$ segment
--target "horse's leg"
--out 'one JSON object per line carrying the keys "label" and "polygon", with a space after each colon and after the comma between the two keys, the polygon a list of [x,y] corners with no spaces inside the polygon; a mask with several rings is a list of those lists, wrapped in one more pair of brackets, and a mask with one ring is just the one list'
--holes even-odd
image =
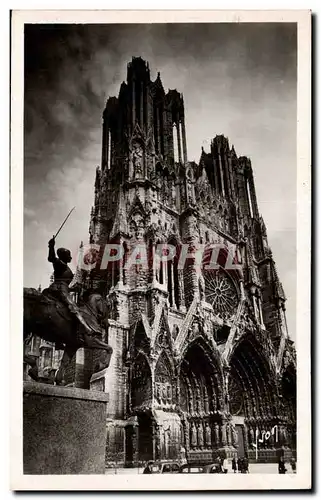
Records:
{"label": "horse's leg", "polygon": [[99,357],[97,357],[94,367],[94,373],[102,370],[108,368],[113,350],[112,347],[107,344],[101,340],[94,337],[90,337],[90,344],[86,338],[87,346],[91,349],[99,351]]}
{"label": "horse's leg", "polygon": [[65,348],[61,362],[58,370],[57,371],[55,378],[56,385],[64,385],[64,375],[66,368],[69,364],[72,359],[78,348],[74,347],[67,347],[69,348]]}
{"label": "horse's leg", "polygon": [[110,352],[104,349],[99,349],[100,353],[98,358],[96,358],[96,361],[94,367],[94,373],[95,373],[108,368],[110,363],[112,351]]}
{"label": "horse's leg", "polygon": [[28,374],[33,380],[37,381],[39,380],[38,373],[38,369],[36,360],[35,356],[29,355],[30,354],[25,354],[24,357],[24,362],[30,366],[31,367],[29,371],[28,370]]}

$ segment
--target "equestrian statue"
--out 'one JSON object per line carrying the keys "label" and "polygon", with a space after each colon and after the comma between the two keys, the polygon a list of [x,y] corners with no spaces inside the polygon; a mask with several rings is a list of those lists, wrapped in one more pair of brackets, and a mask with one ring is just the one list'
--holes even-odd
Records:
{"label": "equestrian statue", "polygon": [[[104,369],[108,368],[113,350],[104,340],[105,332],[107,328],[107,303],[95,289],[88,290],[83,294],[81,302],[77,305],[70,296],[70,292],[76,289],[77,285],[74,287],[70,286],[74,277],[73,273],[68,265],[72,259],[70,251],[64,248],[59,248],[55,253],[55,235],[48,243],[49,248],[48,261],[53,264],[54,274],[54,282],[42,292],[32,288],[24,288],[24,343],[29,342],[33,334],[49,342],[55,343],[57,349],[65,349],[60,366],[55,375],[55,385],[65,385],[64,373],[76,352],[80,348],[98,349],[99,354],[98,359],[93,368],[94,373]],[[31,367],[28,373],[35,380],[39,380],[37,364],[34,357],[30,355],[24,355],[24,361]]]}

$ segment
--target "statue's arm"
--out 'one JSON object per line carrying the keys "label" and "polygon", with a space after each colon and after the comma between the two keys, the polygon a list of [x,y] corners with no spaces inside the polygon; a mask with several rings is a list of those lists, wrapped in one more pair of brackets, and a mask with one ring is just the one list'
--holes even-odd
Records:
{"label": "statue's arm", "polygon": [[48,244],[49,248],[48,257],[48,261],[52,263],[55,263],[57,259],[55,252],[55,247],[54,249],[55,244],[55,240],[53,237],[49,242]]}

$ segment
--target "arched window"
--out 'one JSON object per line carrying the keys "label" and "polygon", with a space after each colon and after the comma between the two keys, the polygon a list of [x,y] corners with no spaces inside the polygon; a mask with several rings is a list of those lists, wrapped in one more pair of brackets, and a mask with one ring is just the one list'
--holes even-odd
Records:
{"label": "arched window", "polygon": [[128,257],[128,246],[126,242],[123,242],[123,251],[124,249],[122,260],[122,276],[123,284],[125,285],[127,284],[127,280],[125,267]]}
{"label": "arched window", "polygon": [[177,163],[179,162],[179,158],[178,143],[178,125],[174,123],[172,131],[173,135],[173,140],[174,158],[174,162]]}
{"label": "arched window", "polygon": [[135,97],[136,117],[136,121],[142,126],[141,119],[141,112],[140,114],[141,108],[141,88],[142,82],[136,80],[135,84],[135,88],[136,92]]}
{"label": "arched window", "polygon": [[[177,268],[178,264],[178,260],[176,254],[175,257],[167,262],[167,282],[168,296],[170,307],[178,309],[180,304],[179,293],[179,285],[178,270]],[[169,244],[176,247],[177,245],[176,241],[170,239]]]}
{"label": "arched window", "polygon": [[229,193],[229,188],[228,169],[228,162],[227,158],[225,154],[222,154],[221,158],[222,162],[223,177],[224,189],[225,195],[228,195]]}
{"label": "arched window", "polygon": [[108,136],[107,143],[108,147],[107,158],[107,169],[109,170],[111,167],[111,156],[112,152],[111,141],[112,143],[111,132],[109,128],[108,129],[108,133],[107,131]]}
{"label": "arched window", "polygon": [[251,218],[253,218],[253,209],[251,195],[250,190],[249,181],[247,178],[246,183],[246,185],[248,201],[250,214]]}

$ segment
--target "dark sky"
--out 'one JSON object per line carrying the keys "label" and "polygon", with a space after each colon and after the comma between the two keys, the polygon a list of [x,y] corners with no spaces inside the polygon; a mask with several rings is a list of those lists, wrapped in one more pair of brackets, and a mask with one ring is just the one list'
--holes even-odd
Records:
{"label": "dark sky", "polygon": [[288,320],[291,337],[295,335],[296,253],[296,25],[285,23],[213,23],[207,24],[79,25],[25,25],[25,123],[24,204],[25,208],[24,275],[25,286],[47,286],[51,270],[47,257],[47,242],[72,207],[76,209],[59,237],[58,245],[70,248],[75,257],[80,240],[88,241],[89,213],[93,202],[95,169],[100,162],[101,144],[101,115],[108,96],[118,94],[120,84],[126,77],[127,64],[133,56],[140,56],[149,61],[153,80],[160,70],[164,89],[175,88],[184,94],[188,156],[189,160],[199,160],[201,145],[208,151],[211,138],[220,133],[228,136],[238,155],[248,155],[252,161],[260,210],[266,222],[269,239],[288,300]]}

